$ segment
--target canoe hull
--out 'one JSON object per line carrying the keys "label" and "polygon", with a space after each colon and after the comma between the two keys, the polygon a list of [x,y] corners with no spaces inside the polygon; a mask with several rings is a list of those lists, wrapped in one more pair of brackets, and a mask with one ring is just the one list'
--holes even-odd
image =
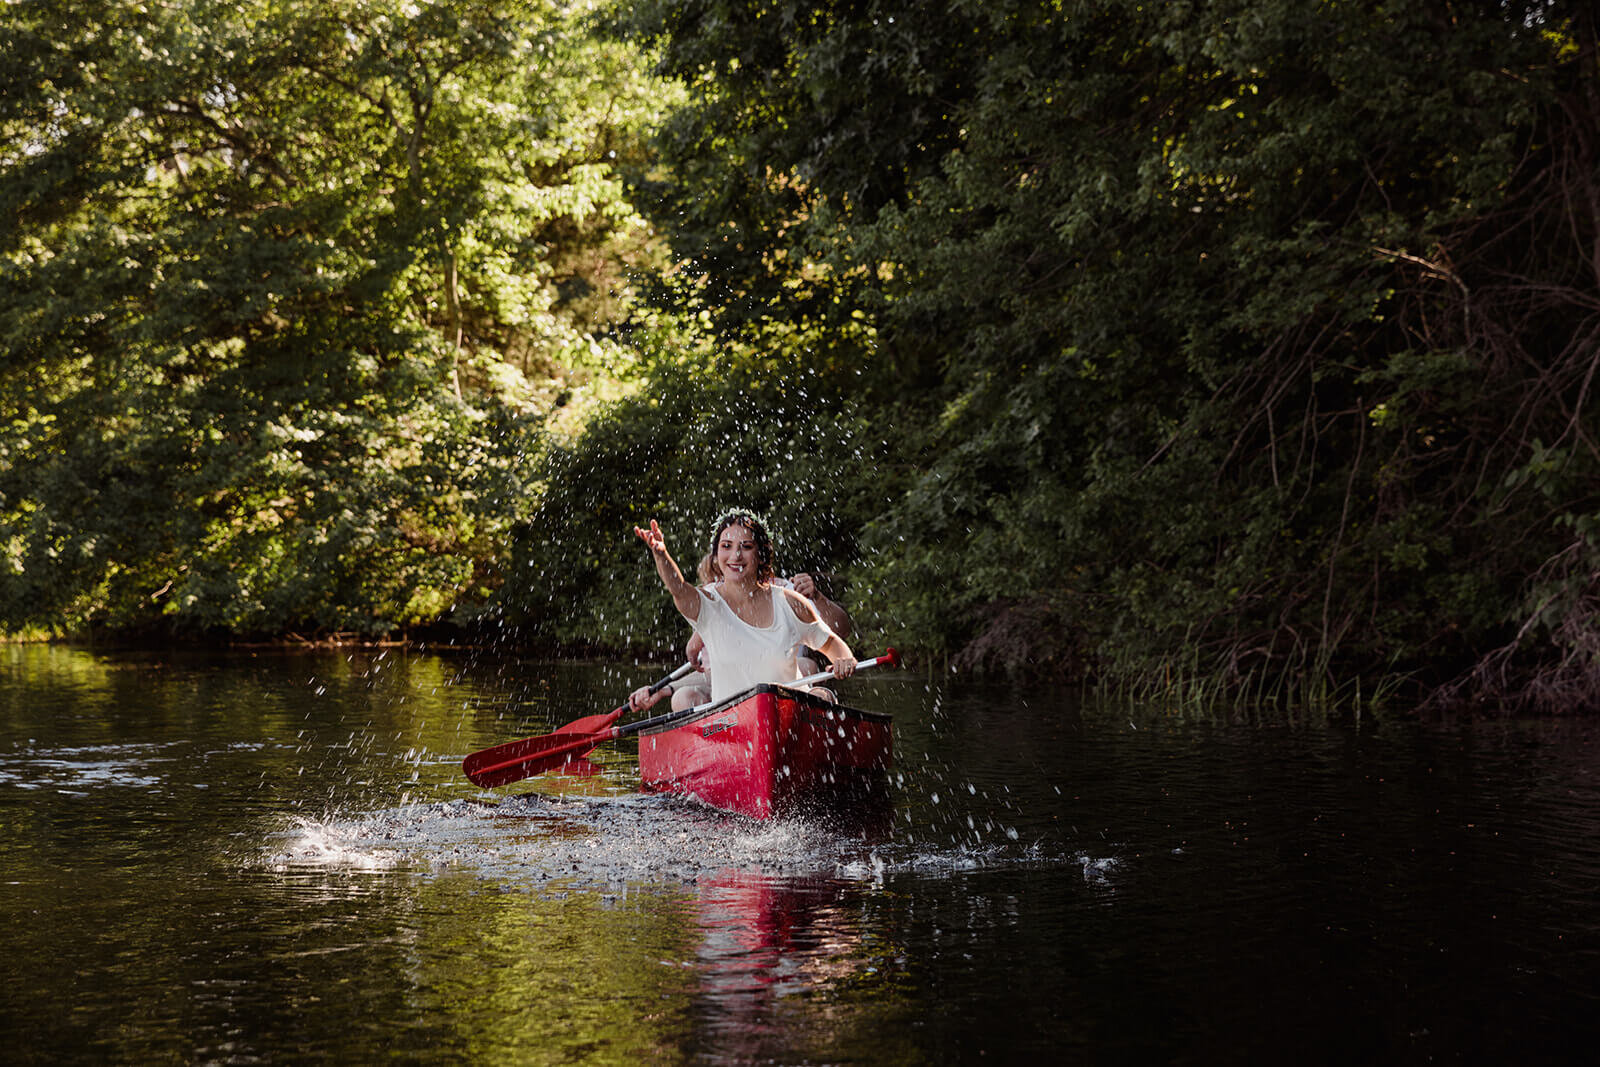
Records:
{"label": "canoe hull", "polygon": [[640,733],[639,762],[643,790],[681,794],[715,807],[760,820],[882,792],[892,755],[892,717],[827,702],[810,694],[774,685],[760,685],[719,704],[689,720]]}

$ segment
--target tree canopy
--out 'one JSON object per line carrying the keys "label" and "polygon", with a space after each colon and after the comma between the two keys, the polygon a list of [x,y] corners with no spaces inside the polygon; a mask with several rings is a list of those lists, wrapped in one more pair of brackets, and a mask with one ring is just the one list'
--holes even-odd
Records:
{"label": "tree canopy", "polygon": [[1558,708],[1600,705],[1600,458],[1593,391],[1600,325],[1600,58],[1591,8],[1558,0],[1405,2],[1042,0],[650,0],[594,7],[551,0],[140,5],[75,0],[6,6],[0,316],[6,356],[0,450],[0,622],[13,628],[72,620],[269,632],[299,626],[377,631],[474,612],[531,640],[659,649],[681,636],[630,540],[635,520],[663,517],[687,566],[714,511],[731,502],[768,511],[792,564],[834,575],[867,630],[968,669],[1043,671],[1157,690],[1301,698],[1397,686],[1413,698]]}
{"label": "tree canopy", "polygon": [[1407,675],[1428,691],[1562,704],[1595,701],[1599,645],[1595,405],[1597,71],[1593,13],[1564,3],[1038,2],[655,2],[631,5],[627,25],[692,92],[659,141],[677,185],[659,202],[681,257],[716,281],[685,291],[719,327],[767,350],[781,337],[814,354],[813,331],[866,319],[835,342],[834,360],[872,368],[869,420],[895,426],[898,482],[863,545],[875,605],[884,617],[967,666],[1057,667],[1160,687],[1176,677],[1207,687],[1305,695]]}
{"label": "tree canopy", "polygon": [[583,6],[547,0],[415,4],[383,1],[142,4],[73,0],[6,5],[0,200],[0,336],[4,337],[0,446],[0,623],[269,633],[300,629],[380,633],[441,617],[459,600],[487,597],[506,533],[525,497],[531,437],[602,368],[629,358],[604,336],[619,307],[622,274],[648,256],[648,237],[614,171],[642,150],[638,131],[670,96],[638,70],[632,51],[582,31]]}

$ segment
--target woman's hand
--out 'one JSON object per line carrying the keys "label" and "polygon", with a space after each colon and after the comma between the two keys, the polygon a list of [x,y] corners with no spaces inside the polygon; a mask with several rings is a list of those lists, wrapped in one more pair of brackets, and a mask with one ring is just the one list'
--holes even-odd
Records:
{"label": "woman's hand", "polygon": [[635,535],[642,540],[653,553],[662,553],[666,552],[664,536],[656,520],[652,519],[648,530],[635,526]]}
{"label": "woman's hand", "polygon": [[832,660],[832,675],[837,678],[845,678],[854,673],[857,663],[856,657],[845,655]]}

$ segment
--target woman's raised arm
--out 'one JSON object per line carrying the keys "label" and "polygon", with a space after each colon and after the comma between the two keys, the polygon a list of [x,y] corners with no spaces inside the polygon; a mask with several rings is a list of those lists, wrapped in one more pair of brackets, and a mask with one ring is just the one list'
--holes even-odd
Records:
{"label": "woman's raised arm", "polygon": [[635,533],[651,551],[658,575],[673,598],[675,606],[691,623],[697,619],[700,607],[700,596],[694,586],[685,581],[679,568],[666,548],[662,532],[656,520],[651,519],[648,530],[635,526]]}

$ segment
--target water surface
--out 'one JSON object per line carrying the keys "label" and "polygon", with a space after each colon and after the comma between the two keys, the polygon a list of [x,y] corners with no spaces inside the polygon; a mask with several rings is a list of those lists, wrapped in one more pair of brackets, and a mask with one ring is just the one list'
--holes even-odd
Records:
{"label": "water surface", "polygon": [[816,820],[756,824],[637,790],[635,754],[626,741],[595,750],[591,775],[543,778],[485,793],[458,774],[465,753],[608,708],[663,666],[539,663],[500,657],[403,653],[164,655],[0,647],[0,923],[9,962],[0,984],[0,1036],[12,1062],[288,1061],[921,1063],[1052,1057],[1090,1063],[1589,1062],[1600,983],[1600,798],[1593,773],[1598,729],[1582,721],[1415,724],[1247,714],[1197,721],[1151,708],[1081,708],[1073,694],[1034,687],[995,690],[907,673],[866,672],[847,684],[850,703],[895,714],[897,758],[889,806]]}

